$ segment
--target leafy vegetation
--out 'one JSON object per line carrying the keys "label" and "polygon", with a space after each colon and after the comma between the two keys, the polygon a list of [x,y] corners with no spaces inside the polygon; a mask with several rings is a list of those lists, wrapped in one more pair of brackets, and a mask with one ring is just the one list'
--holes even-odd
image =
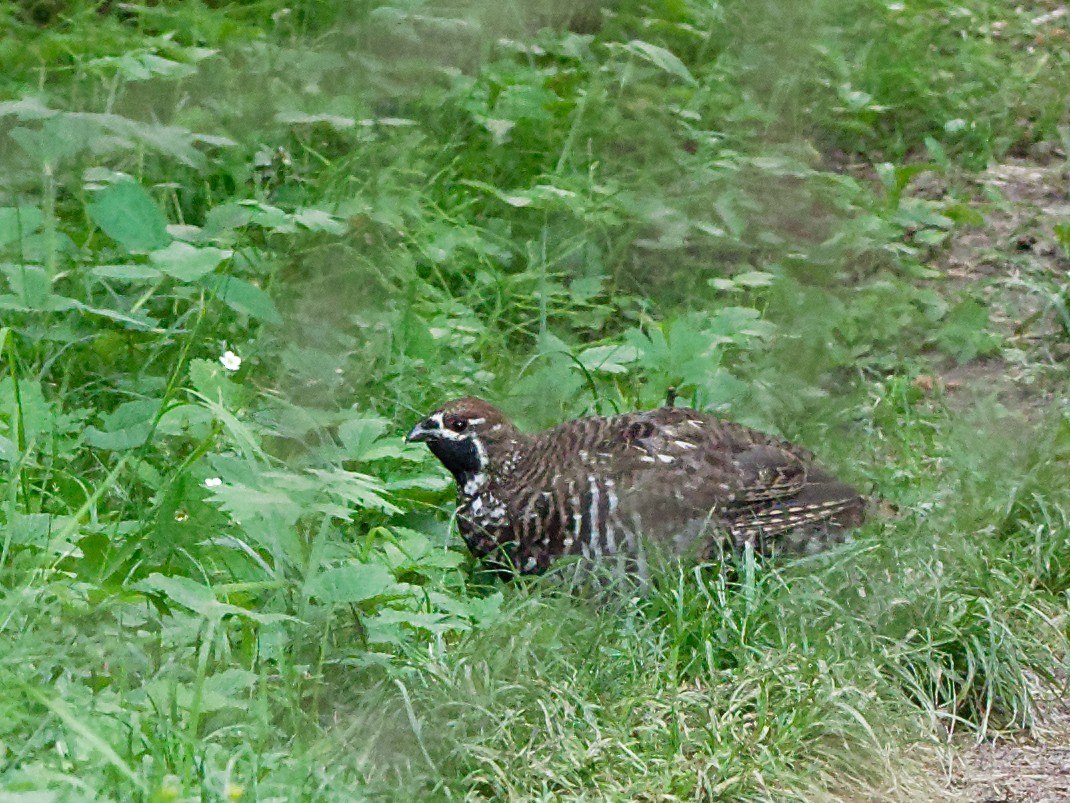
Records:
{"label": "leafy vegetation", "polygon": [[[908,797],[928,788],[914,744],[935,744],[948,732],[1030,724],[1038,681],[1056,681],[1065,658],[1070,504],[1062,481],[1070,434],[1063,409],[1030,417],[989,398],[971,410],[914,380],[940,366],[998,358],[1009,346],[980,288],[947,282],[932,260],[956,233],[984,223],[970,177],[989,162],[1065,136],[1070,57],[1045,43],[1032,11],[979,0],[903,4],[691,2],[377,5],[358,1],[126,4],[22,0],[1,8],[0,221],[0,800],[479,799],[800,799],[888,789]],[[502,587],[482,576],[459,547],[448,525],[452,491],[433,459],[398,436],[410,422],[448,397],[472,391],[496,400],[528,426],[659,403],[670,385],[688,402],[805,441],[900,511],[868,524],[854,545],[795,564],[678,568],[632,598],[592,600],[548,581]],[[938,176],[950,190],[936,200],[910,190],[919,177]],[[1067,291],[1054,280],[1040,291],[1057,302]]]}

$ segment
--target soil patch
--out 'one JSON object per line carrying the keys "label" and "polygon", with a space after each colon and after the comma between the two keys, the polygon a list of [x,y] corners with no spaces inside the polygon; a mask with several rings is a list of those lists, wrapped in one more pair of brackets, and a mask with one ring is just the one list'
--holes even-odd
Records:
{"label": "soil patch", "polygon": [[964,746],[952,754],[949,790],[958,799],[972,803],[1065,803],[1070,800],[1070,706],[1059,692],[1052,689],[1040,703],[1042,715],[1030,732],[999,737],[978,745]]}
{"label": "soil patch", "polygon": [[[985,217],[983,225],[956,230],[950,243],[931,263],[951,282],[985,299],[992,324],[1006,337],[1008,346],[1001,356],[946,368],[937,379],[951,398],[996,392],[1002,402],[1027,412],[1045,410],[1065,401],[1065,365],[1070,356],[1070,260],[1056,233],[1056,225],[1070,223],[1070,172],[1065,154],[1052,147],[1041,159],[1015,159],[993,166],[976,178],[973,206]],[[1070,803],[1070,706],[1061,691],[1038,692],[1039,720],[1026,732],[1001,735],[980,744],[965,741],[954,745],[944,772],[948,799],[976,803]],[[937,198],[947,191],[939,181],[927,176],[911,190],[922,197]]]}
{"label": "soil patch", "polygon": [[[1070,259],[1056,232],[1057,225],[1070,223],[1070,169],[1062,150],[1052,145],[1043,160],[1014,159],[992,166],[973,179],[970,204],[983,218],[982,225],[957,228],[945,248],[932,257],[931,264],[942,273],[941,288],[967,292],[985,301],[992,327],[1004,336],[1007,347],[999,357],[943,366],[932,380],[946,390],[953,401],[959,395],[965,403],[971,395],[996,393],[1002,402],[1028,412],[1046,409],[1055,401],[1070,353]],[[916,196],[935,200],[948,194],[947,186],[940,176],[929,173],[920,175],[907,191]]]}

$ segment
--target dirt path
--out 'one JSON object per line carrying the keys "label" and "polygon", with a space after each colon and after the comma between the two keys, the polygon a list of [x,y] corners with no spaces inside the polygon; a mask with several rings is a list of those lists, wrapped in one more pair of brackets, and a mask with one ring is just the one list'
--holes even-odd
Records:
{"label": "dirt path", "polygon": [[[976,178],[971,205],[985,218],[982,225],[957,229],[945,250],[933,256],[932,264],[943,273],[942,288],[978,294],[986,303],[992,325],[1006,337],[1003,356],[945,368],[940,377],[947,390],[998,389],[1003,400],[1027,407],[1048,407],[1064,383],[1066,359],[1070,359],[1070,259],[1056,232],[1056,225],[1070,223],[1070,162],[1059,146],[1050,145],[1044,158],[1011,160],[993,166]],[[941,180],[926,173],[914,189],[921,196],[938,199],[948,190]]]}
{"label": "dirt path", "polygon": [[[1038,412],[1065,400],[1066,363],[1070,356],[1070,246],[1059,242],[1055,225],[1070,224],[1070,161],[1060,147],[1051,144],[1029,159],[1012,159],[989,168],[975,180],[972,205],[985,216],[983,225],[957,230],[950,244],[931,261],[944,275],[943,286],[980,294],[987,304],[992,324],[1006,336],[1008,346],[1001,357],[946,368],[937,378],[952,396],[997,391],[1001,399]],[[968,738],[952,744],[941,780],[948,799],[973,803],[1041,803],[1070,802],[1070,703],[1056,692],[1047,692],[1039,702],[1039,721],[1028,732],[999,735],[978,745]],[[938,199],[948,191],[942,181],[927,175],[911,189],[922,198]]]}
{"label": "dirt path", "polygon": [[1064,803],[1070,799],[1070,746],[1047,745],[1031,746],[1016,746],[997,743],[982,746],[965,753],[951,780],[952,789],[960,787],[966,801],[970,803]]}
{"label": "dirt path", "polygon": [[961,744],[952,753],[947,772],[947,787],[952,798],[970,803],[1051,803],[1070,801],[1070,704],[1053,690],[1040,702],[1041,716],[1030,732],[998,737],[980,744]]}

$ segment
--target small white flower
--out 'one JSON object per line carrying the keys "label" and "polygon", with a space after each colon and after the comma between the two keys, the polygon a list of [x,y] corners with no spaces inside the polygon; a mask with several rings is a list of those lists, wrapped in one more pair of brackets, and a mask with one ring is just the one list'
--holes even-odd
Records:
{"label": "small white flower", "polygon": [[220,358],[221,363],[226,370],[233,372],[239,370],[242,362],[241,358],[236,354],[228,349]]}
{"label": "small white flower", "polygon": [[205,479],[203,484],[207,488],[215,488],[221,486],[222,482],[221,478],[217,477],[211,477]]}

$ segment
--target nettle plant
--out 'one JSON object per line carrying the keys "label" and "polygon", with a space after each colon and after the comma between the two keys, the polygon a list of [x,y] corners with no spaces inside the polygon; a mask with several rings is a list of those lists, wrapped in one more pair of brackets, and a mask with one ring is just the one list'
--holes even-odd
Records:
{"label": "nettle plant", "polygon": [[707,311],[690,313],[664,321],[647,320],[601,343],[573,346],[549,332],[538,338],[534,353],[521,367],[518,380],[509,388],[509,405],[531,426],[551,426],[564,418],[587,411],[605,414],[664,405],[670,387],[680,397],[680,403],[725,412],[745,397],[748,386],[730,370],[735,357],[759,346],[775,329],[754,307],[724,306]]}
{"label": "nettle plant", "polygon": [[[281,318],[268,291],[275,268],[263,251],[347,232],[347,223],[324,209],[307,206],[285,210],[254,198],[212,206],[201,225],[169,223],[156,198],[174,200],[173,187],[158,184],[151,192],[121,170],[92,166],[75,175],[64,168],[85,151],[104,145],[143,154],[147,142],[192,170],[207,169],[202,136],[117,117],[60,113],[28,100],[0,107],[26,123],[11,134],[44,178],[44,197],[0,208],[2,344],[6,367],[0,379],[0,460],[7,470],[0,481],[4,538],[0,570],[61,572],[105,589],[136,591],[165,609],[191,611],[209,622],[229,613],[272,627],[356,628],[358,650],[394,647],[412,638],[461,633],[493,615],[497,597],[466,602],[458,554],[447,550],[440,533],[425,534],[399,524],[401,510],[445,486],[421,450],[407,448],[393,435],[389,421],[363,410],[303,407],[270,390],[270,355],[255,355],[258,332]],[[118,129],[128,136],[117,147],[112,139]]]}

